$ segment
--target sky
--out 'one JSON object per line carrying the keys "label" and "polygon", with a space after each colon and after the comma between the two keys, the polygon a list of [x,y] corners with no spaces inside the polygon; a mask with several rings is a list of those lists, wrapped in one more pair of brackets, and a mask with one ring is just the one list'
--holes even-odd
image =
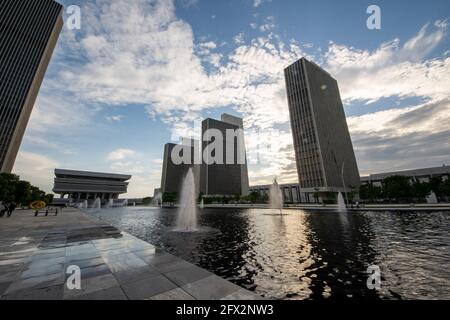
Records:
{"label": "sky", "polygon": [[[389,171],[450,164],[450,39],[449,34],[450,4],[448,0],[419,1],[311,0],[93,0],[89,1],[61,0],[63,6],[78,5],[81,10],[81,29],[71,30],[64,26],[37,100],[13,171],[44,190],[51,192],[55,168],[132,174],[127,197],[151,196],[160,184],[164,143],[179,141],[182,136],[199,136],[200,120],[208,117],[215,118],[226,112],[244,119],[250,185],[270,183],[276,176],[281,183],[297,182],[297,177],[283,71],[285,67],[302,57],[312,60],[329,72],[338,82],[361,175]],[[368,5],[379,5],[381,12],[381,30],[370,30],[366,25]]]}

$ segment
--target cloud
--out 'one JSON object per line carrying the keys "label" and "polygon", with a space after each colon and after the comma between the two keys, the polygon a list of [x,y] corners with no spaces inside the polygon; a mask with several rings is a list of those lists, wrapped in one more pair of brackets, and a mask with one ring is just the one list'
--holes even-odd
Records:
{"label": "cloud", "polygon": [[112,116],[107,116],[106,118],[108,122],[120,122],[126,117],[123,115],[114,115]]}
{"label": "cloud", "polygon": [[136,151],[129,149],[117,149],[108,154],[107,159],[107,160],[112,161],[116,161],[123,160],[129,157],[132,157],[136,155]]}
{"label": "cloud", "polygon": [[258,7],[265,2],[271,2],[271,0],[254,0],[253,3],[253,7],[257,8]]}
{"label": "cloud", "polygon": [[348,123],[352,136],[360,170],[362,175],[380,172],[405,169],[411,169],[432,166],[438,166],[450,162],[450,129],[448,125],[450,121],[450,102],[447,98],[440,101],[402,109],[393,109],[349,118]]}
{"label": "cloud", "polygon": [[24,151],[19,151],[13,170],[14,173],[20,175],[21,179],[29,181],[34,185],[47,192],[51,192],[53,186],[51,177],[55,176],[54,175],[54,169],[60,166],[59,162],[49,157],[40,154]]}
{"label": "cloud", "polygon": [[416,35],[401,45],[400,40],[396,39],[383,44],[374,51],[360,50],[342,45],[331,43],[324,59],[325,68],[338,80],[343,99],[347,101],[363,100],[376,101],[382,98],[395,96],[400,97],[425,97],[435,100],[442,100],[450,95],[450,87],[440,84],[450,72],[450,58],[437,58],[430,60],[426,60],[427,56],[440,44],[447,34],[444,28],[431,29],[429,25],[425,25]]}
{"label": "cloud", "polygon": [[[267,157],[272,162],[252,169],[251,181],[259,181],[292,170],[292,151],[283,154],[282,149],[292,144],[284,80],[283,69],[298,58],[305,56],[321,65],[337,79],[345,102],[369,103],[388,97],[420,97],[431,103],[441,101],[449,96],[449,86],[443,85],[450,74],[450,57],[427,58],[447,36],[447,23],[442,21],[422,27],[416,35],[402,44],[398,38],[380,45],[375,51],[363,50],[332,42],[324,54],[318,51],[311,57],[302,48],[311,48],[311,44],[303,46],[294,41],[285,44],[272,30],[274,26],[274,17],[268,17],[263,23],[264,35],[243,43],[239,37],[235,39],[236,48],[226,54],[219,53],[216,42],[202,40],[197,44],[190,25],[177,17],[173,1],[167,0],[142,1],[138,0],[98,0],[84,5],[84,30],[75,34],[65,34],[61,47],[64,54],[71,57],[70,62],[60,66],[58,74],[49,85],[54,92],[63,91],[77,97],[79,104],[110,106],[133,104],[144,105],[150,117],[160,119],[170,126],[174,138],[192,131],[194,122],[213,109],[230,108],[245,119],[248,147],[253,149],[263,136],[276,145],[268,150]],[[391,113],[375,114],[367,118],[366,126],[380,129],[378,119],[395,118],[397,110]],[[115,169],[133,166],[119,156]],[[386,138],[391,137],[397,132],[383,131]],[[254,1],[254,7],[260,6],[263,1]],[[265,136],[264,132],[274,134],[276,138]],[[62,117],[51,121],[56,124]],[[351,130],[358,130],[357,124]],[[423,125],[430,126],[432,121]]]}

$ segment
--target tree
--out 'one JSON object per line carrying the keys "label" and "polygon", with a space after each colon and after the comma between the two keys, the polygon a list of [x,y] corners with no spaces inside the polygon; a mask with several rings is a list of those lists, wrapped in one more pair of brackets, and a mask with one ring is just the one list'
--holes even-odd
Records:
{"label": "tree", "polygon": [[16,186],[20,179],[18,175],[6,173],[1,173],[0,176],[0,201],[4,201],[9,202],[14,201],[14,195]]}
{"label": "tree", "polygon": [[411,186],[412,196],[415,198],[421,200],[419,199],[424,199],[428,196],[429,196],[431,192],[431,188],[430,183],[422,182],[416,181],[418,182],[413,183],[412,188]]}
{"label": "tree", "polygon": [[178,195],[176,192],[166,192],[163,194],[162,201],[164,203],[175,203],[177,201]]}
{"label": "tree", "polygon": [[43,201],[48,205],[53,203],[54,198],[54,194],[45,194],[43,198]]}
{"label": "tree", "polygon": [[435,193],[436,195],[436,196],[440,197],[443,195],[442,192],[442,186],[443,182],[442,177],[438,176],[433,176],[430,180],[429,184],[430,184],[431,191]]}
{"label": "tree", "polygon": [[26,181],[20,180],[16,185],[16,186],[14,194],[14,201],[23,205],[27,205],[30,203],[31,197],[31,185],[30,183]]}
{"label": "tree", "polygon": [[365,200],[370,200],[370,202],[374,202],[374,200],[378,199],[382,196],[382,191],[381,187],[375,186],[373,184],[369,183],[370,184],[365,184],[360,187],[360,191],[359,192],[361,198]]}
{"label": "tree", "polygon": [[153,199],[152,197],[145,197],[144,199],[143,197],[143,201],[142,199],[144,205],[150,205],[152,203]]}
{"label": "tree", "polygon": [[441,191],[441,195],[443,196],[450,197],[450,178],[443,181],[442,181],[440,189]]}
{"label": "tree", "polygon": [[253,203],[259,203],[257,202],[261,201],[261,196],[259,192],[255,191],[251,193],[250,194],[248,197],[249,201]]}
{"label": "tree", "polygon": [[391,200],[394,199],[398,200],[399,199],[407,199],[412,198],[412,189],[409,178],[405,176],[390,176],[392,177],[385,178],[382,183],[383,187],[383,192],[384,196]]}

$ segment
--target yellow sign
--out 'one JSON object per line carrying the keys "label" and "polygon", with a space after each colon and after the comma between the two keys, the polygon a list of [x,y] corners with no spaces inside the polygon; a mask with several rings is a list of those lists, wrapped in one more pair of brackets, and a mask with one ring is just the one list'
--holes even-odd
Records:
{"label": "yellow sign", "polygon": [[42,201],[35,201],[33,202],[28,206],[32,209],[42,209],[46,207],[46,203]]}

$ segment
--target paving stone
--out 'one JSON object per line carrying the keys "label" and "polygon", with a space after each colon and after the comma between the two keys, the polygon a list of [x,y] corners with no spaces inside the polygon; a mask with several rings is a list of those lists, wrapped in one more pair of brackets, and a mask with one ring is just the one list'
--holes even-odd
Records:
{"label": "paving stone", "polygon": [[105,262],[113,273],[121,271],[133,269],[140,268],[147,266],[145,262],[133,254],[128,254],[119,255],[111,256],[102,256]]}
{"label": "paving stone", "polygon": [[54,274],[41,276],[32,277],[24,279],[21,278],[13,282],[5,293],[5,294],[9,294],[16,291],[26,290],[39,289],[51,286],[62,284],[66,281],[63,273],[58,274]]}
{"label": "paving stone", "polygon": [[160,264],[168,263],[182,260],[168,253],[163,252],[159,251],[156,251],[156,253],[148,256],[145,256],[141,257],[142,260],[151,265],[156,266]]}
{"label": "paving stone", "polygon": [[6,293],[6,291],[10,285],[11,285],[12,281],[10,282],[0,282],[0,297],[2,296],[5,291]]}
{"label": "paving stone", "polygon": [[74,260],[70,259],[71,260],[66,261],[66,268],[70,265],[75,265],[82,269],[85,268],[101,265],[105,264],[104,260],[100,257],[96,257],[98,258],[91,258],[78,260]]}
{"label": "paving stone", "polygon": [[[89,267],[83,268],[79,271],[81,271],[81,277],[82,281],[86,279],[98,276],[110,274],[112,273],[106,264],[102,264],[102,265],[91,266]],[[71,275],[66,274],[66,279]]]}
{"label": "paving stone", "polygon": [[181,287],[185,291],[194,297],[199,300],[218,300],[238,291],[242,288],[214,275],[213,276],[207,277],[192,283],[187,284]]}
{"label": "paving stone", "polygon": [[127,300],[127,297],[120,286],[116,286],[107,289],[101,290],[86,294],[78,296],[74,296],[73,298],[68,300],[104,300]]}
{"label": "paving stone", "polygon": [[223,298],[220,299],[222,300],[264,300],[262,297],[255,294],[246,290],[242,289],[228,295]]}
{"label": "paving stone", "polygon": [[161,274],[161,273],[154,268],[150,266],[144,266],[146,267],[128,269],[117,272],[113,274],[118,281],[122,285],[144,279],[154,277]]}
{"label": "paving stone", "polygon": [[185,285],[213,275],[211,272],[207,271],[189,263],[188,265],[176,270],[168,272],[169,273],[164,273],[165,276],[175,283],[180,286],[184,286]]}
{"label": "paving stone", "polygon": [[155,277],[149,278],[124,285],[122,287],[127,296],[131,300],[142,300],[149,299],[154,296],[167,291],[177,288],[177,285],[165,277],[161,275]]}
{"label": "paving stone", "polygon": [[1,298],[3,300],[62,300],[63,296],[63,285],[58,285],[56,286],[52,286],[39,289],[27,290],[17,291],[10,294],[6,295]]}
{"label": "paving stone", "polygon": [[[65,214],[57,217],[47,217],[43,219],[36,219],[31,211],[23,211],[0,225],[0,294],[3,299],[72,299],[93,300],[152,299],[157,300],[212,299],[255,298],[253,294],[160,249],[91,217],[75,209],[64,209]],[[81,269],[81,290],[69,290],[65,284],[69,276],[65,271],[69,265],[78,265]]]}
{"label": "paving stone", "polygon": [[153,266],[160,272],[163,273],[167,273],[178,270],[188,268],[194,265],[192,265],[192,264],[183,260],[177,258],[176,260],[172,261],[159,263]]}
{"label": "paving stone", "polygon": [[112,274],[106,274],[108,275],[103,275],[86,279],[81,281],[81,289],[79,290],[75,289],[71,290],[65,286],[64,291],[64,299],[71,299],[75,297],[87,294],[106,289],[117,286],[119,286],[119,284]]}
{"label": "paving stone", "polygon": [[190,295],[186,292],[180,288],[176,288],[176,289],[171,290],[157,295],[150,298],[150,300],[195,300],[195,298]]}

